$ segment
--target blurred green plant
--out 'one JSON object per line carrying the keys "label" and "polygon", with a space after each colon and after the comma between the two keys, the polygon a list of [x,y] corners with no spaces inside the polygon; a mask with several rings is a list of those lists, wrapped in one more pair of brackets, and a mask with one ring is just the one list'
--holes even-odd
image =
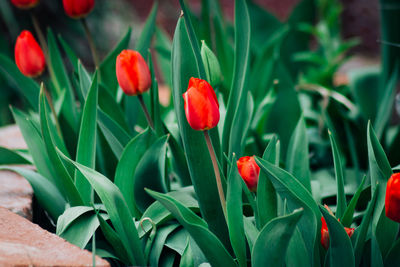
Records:
{"label": "blurred green plant", "polygon": [[[333,75],[346,59],[345,53],[355,43],[342,41],[339,32],[340,5],[335,1],[301,0],[284,23],[251,1],[235,0],[235,20],[232,26],[223,16],[218,1],[204,0],[199,17],[183,1],[179,1],[183,11],[178,20],[172,42],[156,23],[157,3],[153,6],[139,39],[133,47],[147,60],[151,75],[151,89],[143,95],[144,105],[148,107],[154,127],[149,127],[136,97],[126,96],[119,87],[115,73],[116,58],[122,50],[130,47],[131,28],[101,62],[95,72],[89,72],[66,40],[49,30],[47,36],[49,76],[39,83],[22,75],[12,60],[0,54],[0,72],[25,100],[29,106],[23,110],[13,107],[12,112],[28,146],[29,152],[2,148],[1,169],[9,169],[22,175],[31,183],[38,201],[57,226],[57,234],[79,247],[95,251],[97,255],[109,259],[114,265],[195,266],[202,264],[221,266],[392,266],[400,264],[399,255],[398,223],[389,220],[384,214],[386,182],[393,173],[390,163],[399,159],[391,150],[395,151],[398,135],[390,135],[388,129],[398,68],[396,63],[387,79],[380,88],[379,75],[387,75],[375,69],[362,70],[349,76],[350,83],[339,88],[333,85]],[[207,80],[213,85],[219,101],[220,121],[209,133],[218,164],[226,201],[226,215],[221,206],[213,166],[204,136],[190,127],[186,119],[182,95],[191,77]],[[261,170],[256,191],[251,193],[238,172],[236,159],[245,155],[253,155]],[[157,59],[162,76],[172,92],[172,102],[166,107],[160,105],[158,85],[153,59]],[[330,239],[328,251],[321,246],[321,217],[326,219]],[[35,164],[37,172],[9,165],[18,164]],[[73,67],[69,73],[62,56],[64,52]],[[305,86],[317,95],[300,92],[295,89]],[[318,49],[308,51],[314,35]],[[356,228],[350,239],[344,227]],[[320,204],[327,204],[335,214],[331,214]]]}

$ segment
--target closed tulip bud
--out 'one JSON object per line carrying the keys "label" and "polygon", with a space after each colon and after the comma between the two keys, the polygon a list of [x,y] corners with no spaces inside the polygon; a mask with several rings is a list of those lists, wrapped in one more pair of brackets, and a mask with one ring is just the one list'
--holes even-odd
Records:
{"label": "closed tulip bud", "polygon": [[63,4],[64,8],[66,14],[72,18],[76,19],[85,17],[87,15],[91,12],[94,7],[95,1],[93,0],[63,0]]}
{"label": "closed tulip bud", "polygon": [[45,62],[45,58],[43,52],[41,48],[34,38],[32,34],[28,31],[24,29],[18,37],[16,42],[15,49],[15,58],[16,64],[20,71],[26,76],[31,77],[35,77],[40,75],[44,71],[46,63]]}
{"label": "closed tulip bud", "polygon": [[189,82],[187,91],[183,94],[184,102],[184,107],[187,120],[190,126],[195,130],[202,130],[200,131],[208,130],[214,127],[218,124],[220,117],[219,108],[219,104],[215,93],[213,89],[210,84],[206,81],[201,79],[192,77]]}
{"label": "closed tulip bud", "polygon": [[39,0],[11,0],[11,3],[15,6],[22,9],[29,9],[36,6],[39,2]]}
{"label": "closed tulip bud", "polygon": [[[322,226],[321,229],[321,245],[327,250],[329,247],[329,242],[330,240],[328,228],[324,217],[321,217]],[[353,234],[355,229],[353,228],[344,227],[344,229],[349,237],[350,239]]]}
{"label": "closed tulip bud", "polygon": [[145,92],[150,88],[151,84],[151,80],[150,71],[145,61],[139,52],[131,50],[123,50],[118,56],[116,62],[116,74],[118,82],[121,88],[125,94],[130,95],[136,95],[141,94]]}
{"label": "closed tulip bud", "polygon": [[216,87],[220,85],[222,81],[222,76],[220,66],[217,58],[213,52],[206,44],[203,40],[202,42],[201,51],[201,56],[205,66],[205,69],[208,80],[213,87]]}
{"label": "closed tulip bud", "polygon": [[400,223],[400,173],[394,173],[390,178],[387,183],[386,189],[385,204],[385,208],[386,216],[392,220]]}
{"label": "closed tulip bud", "polygon": [[238,169],[240,174],[250,191],[256,191],[259,178],[260,168],[255,161],[254,156],[244,156],[246,157],[241,157],[237,162]]}

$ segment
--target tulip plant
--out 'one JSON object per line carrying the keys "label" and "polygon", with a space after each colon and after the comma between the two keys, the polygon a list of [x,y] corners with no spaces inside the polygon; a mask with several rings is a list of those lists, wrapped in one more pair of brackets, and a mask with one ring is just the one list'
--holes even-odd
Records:
{"label": "tulip plant", "polygon": [[[335,47],[320,36],[319,51],[309,52],[315,19],[322,14],[316,0],[300,0],[285,24],[251,1],[236,0],[233,26],[224,18],[217,0],[203,0],[201,16],[197,17],[183,0],[172,42],[156,23],[157,5],[156,1],[136,44],[129,44],[131,28],[105,58],[100,58],[87,23],[95,0],[62,0],[67,15],[82,22],[92,54],[95,71],[87,69],[69,44],[50,29],[44,34],[34,17],[34,8],[40,1],[12,0],[12,4],[32,14],[35,32],[23,31],[15,43],[15,60],[0,54],[0,71],[27,102],[25,110],[10,107],[28,147],[27,151],[2,149],[1,169],[11,170],[24,176],[31,184],[37,200],[56,227],[56,233],[67,241],[107,259],[114,265],[159,266],[399,266],[400,179],[392,167],[399,163],[400,127],[389,125],[399,70],[399,52],[385,47],[382,70],[359,70],[349,75],[349,84],[338,87],[333,84],[333,72],[313,76],[318,70],[311,57],[328,51],[341,59],[349,46]],[[170,87],[173,103],[160,105],[159,86]],[[383,39],[396,42],[391,31],[385,29]],[[33,164],[33,170],[10,164]],[[383,12],[383,21],[390,21],[392,14]],[[72,68],[65,67],[64,53]],[[329,19],[322,17],[319,26]],[[155,61],[160,72],[155,72]],[[399,15],[399,9],[390,11]]]}

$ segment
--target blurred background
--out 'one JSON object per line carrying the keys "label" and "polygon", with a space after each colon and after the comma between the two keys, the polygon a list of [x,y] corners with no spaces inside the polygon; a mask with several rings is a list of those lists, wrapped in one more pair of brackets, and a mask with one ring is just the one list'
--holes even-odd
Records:
{"label": "blurred background", "polygon": [[[94,10],[87,19],[90,28],[93,33],[101,58],[114,46],[130,25],[133,30],[131,44],[132,48],[140,33],[144,22],[147,17],[153,4],[151,0],[117,0],[111,1],[97,0]],[[341,5],[340,22],[336,22],[340,25],[341,36],[345,39],[356,37],[360,44],[350,50],[351,54],[358,55],[352,61],[342,68],[351,68],[355,65],[372,64],[379,61],[379,5],[378,0],[342,0],[337,2]],[[61,0],[41,0],[41,4],[35,9],[42,28],[50,27],[57,33],[62,35],[78,54],[89,69],[93,67],[88,45],[81,25],[78,21],[71,19],[64,14]],[[13,49],[16,38],[23,29],[33,30],[30,17],[28,12],[16,8],[7,0],[1,0],[0,5],[0,52],[13,58]],[[156,23],[171,37],[179,14],[179,5],[178,0],[161,0],[159,4],[159,10]],[[0,125],[13,123],[9,109],[10,104],[18,106],[22,104],[11,86],[7,86],[7,80],[0,75],[0,89],[1,93],[0,104]],[[280,21],[285,21],[299,0],[254,0],[254,2],[266,9],[277,17]],[[220,0],[221,6],[228,21],[233,19],[233,0]],[[195,15],[201,13],[201,0],[187,0]]]}

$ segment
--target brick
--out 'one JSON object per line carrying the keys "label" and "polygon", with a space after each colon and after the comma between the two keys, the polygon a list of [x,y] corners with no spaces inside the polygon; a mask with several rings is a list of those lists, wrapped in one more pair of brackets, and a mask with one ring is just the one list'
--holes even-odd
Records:
{"label": "brick", "polygon": [[[44,230],[37,225],[32,223],[26,219],[13,213],[6,209],[0,207],[0,266],[69,266],[73,267],[82,266],[92,266],[92,255],[89,251],[83,250],[69,243],[63,239],[55,235]],[[96,256],[96,266],[110,266],[108,262]]]}

